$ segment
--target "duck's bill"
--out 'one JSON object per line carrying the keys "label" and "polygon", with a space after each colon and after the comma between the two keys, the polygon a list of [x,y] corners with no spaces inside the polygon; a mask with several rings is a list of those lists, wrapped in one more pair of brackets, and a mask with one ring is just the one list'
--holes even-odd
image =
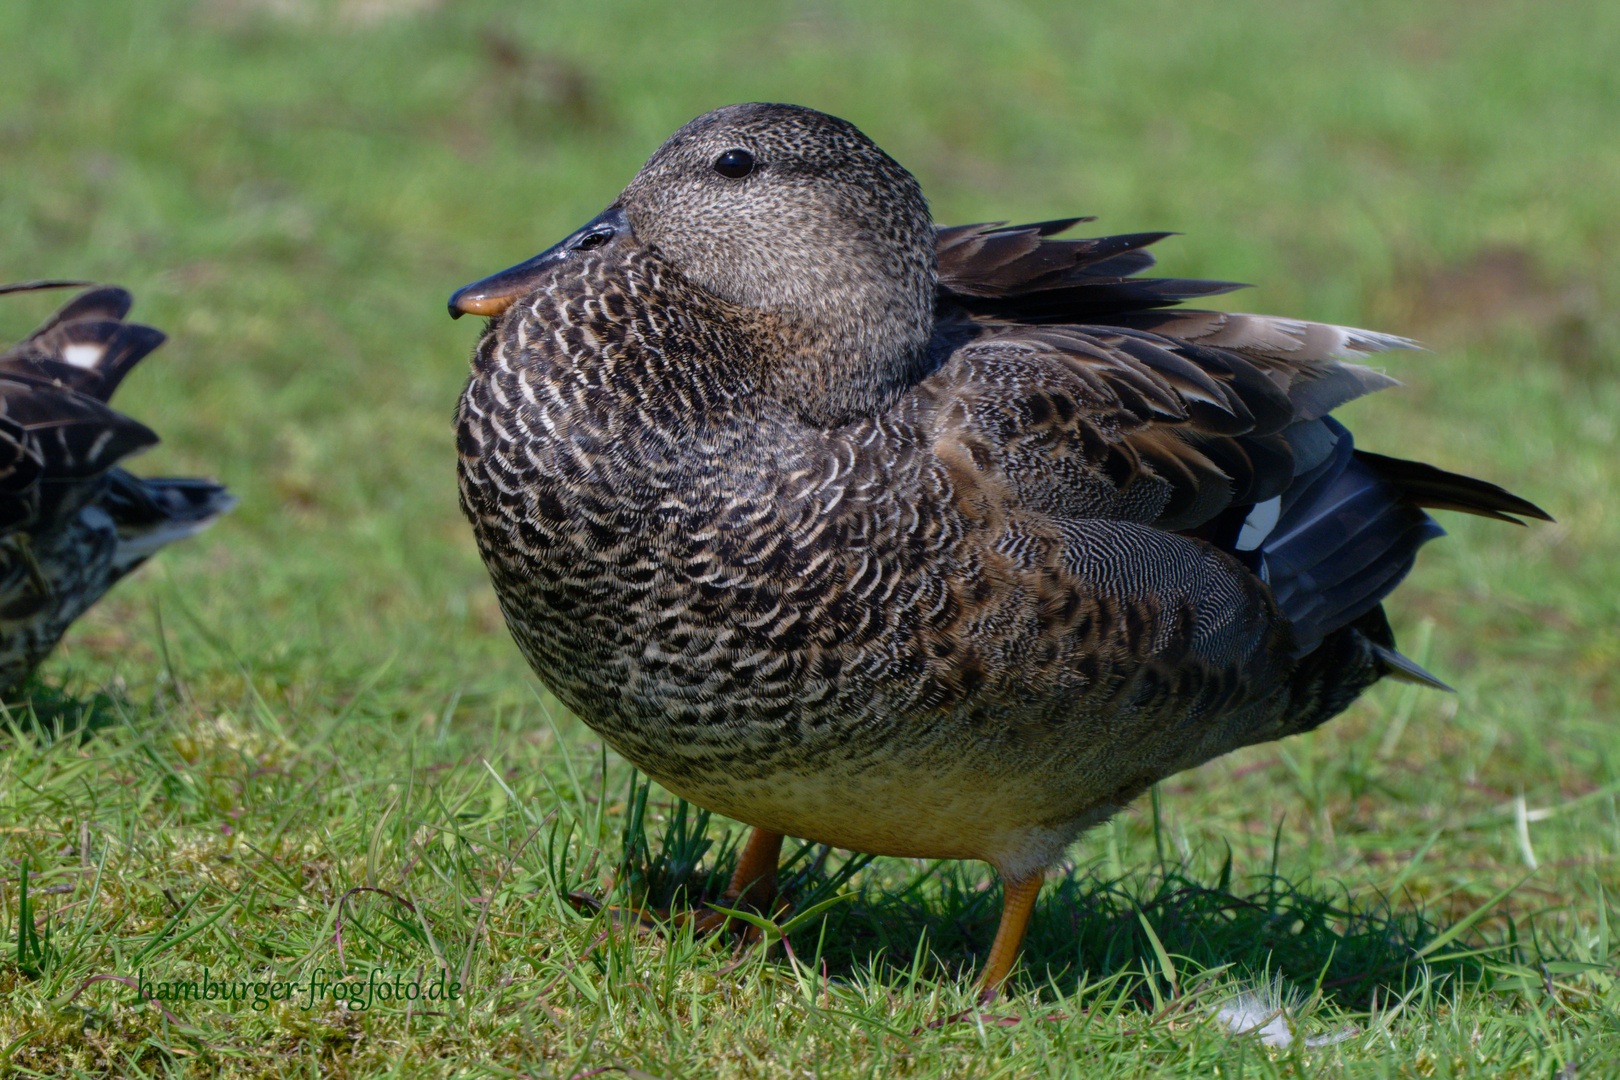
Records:
{"label": "duck's bill", "polygon": [[612,207],[561,242],[530,259],[459,289],[448,300],[448,310],[452,319],[468,314],[490,317],[499,316],[521,298],[539,287],[543,278],[554,268],[576,257],[582,252],[597,249],[628,233],[628,226],[619,208]]}
{"label": "duck's bill", "polygon": [[458,318],[465,314],[493,317],[501,315],[510,306],[536,286],[538,279],[552,262],[553,248],[537,256],[459,289],[449,299],[448,308],[451,318]]}

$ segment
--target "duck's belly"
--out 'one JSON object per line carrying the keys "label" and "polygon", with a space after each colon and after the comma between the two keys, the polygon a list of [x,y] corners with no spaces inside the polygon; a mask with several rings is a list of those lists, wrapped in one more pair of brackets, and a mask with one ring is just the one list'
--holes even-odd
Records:
{"label": "duck's belly", "polygon": [[1022,869],[1049,866],[1085,825],[1107,817],[1118,805],[1099,805],[1077,816],[1071,806],[1047,821],[1032,817],[1031,810],[1051,802],[1050,795],[1015,780],[996,782],[964,771],[953,774],[887,774],[783,773],[765,780],[740,784],[675,781],[665,785],[690,802],[756,827],[841,848],[879,855],[935,859],[980,859],[1016,877]]}
{"label": "duck's belly", "polygon": [[914,717],[891,724],[870,712],[820,739],[806,732],[795,740],[750,739],[746,728],[712,741],[703,733],[680,738],[656,728],[598,730],[632,763],[674,793],[703,808],[769,831],[870,854],[933,859],[979,859],[1016,878],[1053,864],[1081,830],[1108,817],[1155,779],[1160,769],[1140,755],[1121,752],[1114,738],[1086,738],[1077,728],[1062,732],[998,728],[988,732],[945,718],[933,725]]}
{"label": "duck's belly", "polygon": [[896,647],[882,651],[883,663],[845,663],[831,679],[813,677],[819,665],[785,651],[762,660],[751,654],[695,663],[657,645],[653,628],[625,619],[622,641],[583,635],[579,621],[511,619],[515,634],[536,671],[560,699],[638,769],[693,804],[759,828],[865,853],[914,858],[984,860],[1012,878],[1053,864],[1082,829],[1104,819],[1156,780],[1222,751],[1190,735],[1183,717],[1159,716],[1108,700],[1095,702],[1081,689],[1047,673],[1051,685],[939,702],[931,692],[926,664]]}

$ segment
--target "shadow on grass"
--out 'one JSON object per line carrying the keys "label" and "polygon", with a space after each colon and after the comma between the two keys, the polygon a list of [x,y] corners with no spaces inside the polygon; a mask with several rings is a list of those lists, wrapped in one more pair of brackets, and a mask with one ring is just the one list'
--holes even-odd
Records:
{"label": "shadow on grass", "polygon": [[98,690],[82,698],[32,677],[0,701],[0,743],[12,731],[51,743],[71,738],[86,741],[102,730],[121,725],[128,716],[144,711],[124,698]]}
{"label": "shadow on grass", "polygon": [[[1169,987],[1160,947],[1173,966],[1202,972],[1227,966],[1233,976],[1257,983],[1279,976],[1307,992],[1313,988],[1342,1008],[1358,1012],[1437,978],[1475,985],[1489,974],[1478,950],[1446,949],[1441,957],[1425,957],[1423,949],[1445,933],[1419,910],[1398,910],[1385,899],[1371,903],[1327,895],[1318,887],[1271,874],[1234,882],[1229,858],[1208,881],[1200,880],[1185,864],[1163,863],[1117,881],[1082,872],[1050,878],[1037,905],[1013,982],[1021,990],[1050,985],[1065,993],[1119,975],[1145,1006]],[[837,979],[877,966],[909,972],[925,942],[922,973],[934,978],[970,979],[986,956],[1000,915],[1001,888],[969,864],[945,862],[892,882],[851,884],[874,860],[864,855],[833,856],[816,844],[791,845],[781,867],[781,888],[799,912],[841,895],[847,897],[789,935],[795,953]],[[717,842],[706,835],[710,815],[679,801],[664,818],[657,839],[648,838],[647,784],[639,783],[633,792],[622,835],[624,843],[615,892],[635,905],[676,911],[720,900],[738,856],[733,839]]]}
{"label": "shadow on grass", "polygon": [[[1368,904],[1325,896],[1310,886],[1272,875],[1233,882],[1226,867],[1215,880],[1201,881],[1184,866],[1168,865],[1115,881],[1084,872],[1050,879],[1037,905],[1013,982],[1019,991],[1050,985],[1071,994],[1082,984],[1121,975],[1144,1007],[1157,998],[1146,982],[1155,979],[1161,992],[1171,990],[1158,949],[1183,976],[1226,966],[1233,976],[1255,985],[1278,976],[1307,992],[1314,987],[1345,1010],[1363,1010],[1424,980],[1448,975],[1475,982],[1486,972],[1478,957],[1426,961],[1420,951],[1442,933],[1417,911],[1398,912],[1386,902]],[[936,956],[958,978],[971,978],[985,958],[1000,915],[1000,890],[956,863],[936,868],[931,886],[923,881],[892,896],[866,890],[839,926],[837,912],[830,913],[826,941],[838,941],[855,966],[863,966],[880,950],[895,964],[910,956],[923,932]],[[858,947],[863,936],[874,941],[867,949]]]}

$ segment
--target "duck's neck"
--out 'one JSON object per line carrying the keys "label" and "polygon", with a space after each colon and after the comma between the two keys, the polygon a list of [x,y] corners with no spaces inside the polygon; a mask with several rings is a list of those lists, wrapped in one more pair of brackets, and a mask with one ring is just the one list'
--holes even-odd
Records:
{"label": "duck's neck", "polygon": [[774,340],[756,371],[762,392],[814,427],[835,427],[887,410],[904,391],[923,377],[931,319],[897,319],[893,313],[884,318],[803,320],[772,313],[760,319],[761,328]]}
{"label": "duck's neck", "polygon": [[751,402],[816,427],[836,427],[886,410],[926,373],[933,322],[933,274],[906,294],[890,285],[885,292],[873,281],[855,281],[769,308],[723,299],[686,278],[657,255],[648,253],[636,267],[628,292],[666,296],[690,318],[652,324],[686,339],[672,355],[693,355],[694,366],[670,365],[668,376],[689,381],[694,404],[707,401],[730,413],[751,412]]}

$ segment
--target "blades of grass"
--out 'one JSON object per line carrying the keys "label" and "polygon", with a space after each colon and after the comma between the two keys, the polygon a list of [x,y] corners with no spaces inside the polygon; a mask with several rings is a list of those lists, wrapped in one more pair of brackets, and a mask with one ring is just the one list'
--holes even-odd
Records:
{"label": "blades of grass", "polygon": [[1539,864],[1532,847],[1529,831],[1529,818],[1527,804],[1521,789],[1513,801],[1515,837],[1521,857],[1530,871],[1538,870]]}
{"label": "blades of grass", "polygon": [[37,934],[35,929],[28,891],[28,861],[25,857],[20,864],[19,878],[18,918],[15,953],[17,967],[26,973],[38,976],[34,970],[37,958],[41,956]]}
{"label": "blades of grass", "polygon": [[326,761],[296,798],[289,800],[286,811],[282,814],[265,834],[263,845],[267,849],[278,841],[296,816],[311,809],[309,799],[323,781],[336,767],[336,760]]}
{"label": "blades of grass", "polygon": [[781,933],[785,936],[793,933],[823,913],[840,904],[848,903],[856,899],[853,893],[844,893],[823,900],[795,914],[789,921],[781,926]]}
{"label": "blades of grass", "polygon": [[458,686],[450,695],[445,706],[441,711],[439,720],[435,732],[435,744],[442,747],[447,741],[452,720],[463,695],[463,690]]}
{"label": "blades of grass", "polygon": [[[1179,995],[1179,984],[1177,970],[1158,935],[1142,910],[1138,908],[1137,917],[1157,961],[1160,970],[1170,987],[1172,998]],[[1163,1008],[1155,989],[1154,993],[1156,1008]]]}
{"label": "blades of grass", "polygon": [[347,701],[309,735],[299,741],[300,756],[308,757],[313,751],[325,746],[337,729],[348,721],[358,707],[377,686],[392,667],[397,657],[397,653],[392,653],[373,670],[348,697]]}
{"label": "blades of grass", "polygon": [[[399,816],[395,831],[395,847],[397,852],[403,853],[409,851],[411,838],[414,832],[411,809],[414,804],[414,797],[418,776],[416,751],[418,746],[413,736],[406,744],[406,759],[404,773],[404,790],[396,797],[395,804],[404,810]],[[368,848],[368,860],[371,855]]]}
{"label": "blades of grass", "polygon": [[[1391,758],[1414,712],[1421,688],[1416,683],[1402,682],[1396,705],[1375,754],[1377,759],[1383,761]],[[1414,649],[1407,649],[1407,655],[1421,665],[1428,664],[1433,631],[1435,624],[1432,618],[1425,617],[1419,621]]]}
{"label": "blades of grass", "polygon": [[46,1033],[46,1029],[42,1027],[36,1027],[24,1032],[0,1050],[0,1066],[7,1066],[18,1049],[31,1040]]}
{"label": "blades of grass", "polygon": [[[1620,780],[1612,780],[1593,790],[1546,807],[1526,808],[1527,821],[1538,822],[1568,813],[1592,803],[1612,798],[1620,792]],[[1491,830],[1500,827],[1502,817],[1510,817],[1516,813],[1514,804],[1510,801],[1483,813],[1470,818],[1456,827],[1457,831],[1482,829]]]}
{"label": "blades of grass", "polygon": [[781,929],[767,917],[741,909],[729,908],[717,903],[707,905],[717,912],[745,923],[757,929],[773,943],[783,936]]}
{"label": "blades of grass", "polygon": [[1503,889],[1440,935],[1415,952],[1415,956],[1421,959],[1429,957],[1455,940],[1504,899],[1515,891],[1533,876],[1533,872],[1526,874],[1513,884]]}
{"label": "blades of grass", "polygon": [[[586,794],[584,782],[578,771],[572,755],[565,750],[560,755],[574,798],[574,804],[581,807],[589,804]],[[533,692],[542,715],[551,729],[555,745],[561,748],[566,748],[568,744],[564,738],[553,712],[537,687]],[[548,788],[561,802],[562,798],[548,778],[542,774],[542,779]],[[577,816],[581,816],[578,811],[570,811]]]}
{"label": "blades of grass", "polygon": [[[578,819],[562,821],[561,828],[553,828],[547,836],[546,847],[546,872],[550,876],[553,896],[561,898],[572,890],[574,883],[569,874],[569,848]],[[577,915],[572,906],[566,903],[558,903],[558,912],[566,911]]]}
{"label": "blades of grass", "polygon": [[167,635],[164,627],[160,600],[154,597],[151,602],[151,610],[153,618],[161,668],[170,683],[184,699],[185,694],[175,670],[169,650]]}
{"label": "blades of grass", "polygon": [[208,890],[200,889],[170,921],[148,946],[141,950],[130,964],[130,968],[137,968],[147,960],[171,949],[207,929],[238,904],[241,898],[255,883],[248,880],[215,912],[199,923],[176,936],[165,940],[164,935],[171,928],[178,924]]}
{"label": "blades of grass", "polygon": [[646,836],[645,815],[651,781],[639,782],[639,773],[631,771],[626,799],[627,812],[621,829],[620,856],[614,891],[634,905],[638,892],[644,893],[651,874],[651,858]]}
{"label": "blades of grass", "polygon": [[415,896],[407,894],[406,898],[414,910],[419,925],[431,952],[445,977],[453,978],[450,964],[426,919],[426,905]]}
{"label": "blades of grass", "polygon": [[[36,767],[40,772],[48,774],[49,779],[41,777],[40,784],[49,783],[53,788],[60,784],[71,783],[99,765],[97,761],[85,757],[58,766],[52,758],[60,752],[65,753],[72,752],[60,749],[71,744],[68,740],[56,740],[40,748]],[[43,787],[21,775],[15,778],[17,784],[43,800],[54,801],[54,796]]]}
{"label": "blades of grass", "polygon": [[89,942],[98,929],[91,921],[101,889],[104,873],[111,850],[111,845],[103,844],[89,896],[86,901],[83,914],[78,923],[74,937],[74,950],[79,951],[85,950]]}
{"label": "blades of grass", "polygon": [[[509,805],[515,806],[532,827],[540,827],[544,819],[536,817],[534,813],[496,771],[487,759],[482,759],[485,770],[504,793]],[[556,798],[561,809],[562,801],[543,775],[540,778]]]}
{"label": "blades of grass", "polygon": [[1167,862],[1163,834],[1163,825],[1162,802],[1160,785],[1156,783],[1150,786],[1151,824],[1157,862],[1162,876],[1166,872]]}
{"label": "blades of grass", "polygon": [[1596,955],[1599,961],[1607,961],[1610,957],[1610,933],[1608,917],[1608,906],[1605,889],[1602,882],[1597,882],[1597,911],[1598,931],[1596,947]]}
{"label": "blades of grass", "polygon": [[1108,821],[1105,851],[1105,858],[1109,877],[1117,881],[1125,875],[1125,868],[1122,855],[1123,843],[1123,821],[1118,814]]}
{"label": "blades of grass", "polygon": [[366,850],[365,873],[365,882],[368,887],[375,889],[379,883],[379,868],[382,858],[383,834],[390,817],[399,805],[401,796],[396,794],[383,809],[379,815],[371,831]]}

